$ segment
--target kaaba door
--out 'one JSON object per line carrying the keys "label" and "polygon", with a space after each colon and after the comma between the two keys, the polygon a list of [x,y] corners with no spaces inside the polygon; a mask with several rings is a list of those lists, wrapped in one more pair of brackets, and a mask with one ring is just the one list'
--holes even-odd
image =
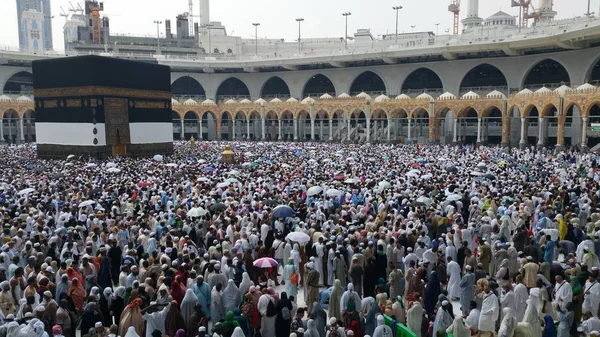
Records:
{"label": "kaaba door", "polygon": [[127,151],[126,144],[123,144],[121,141],[120,133],[118,129],[117,130],[116,135],[117,139],[117,143],[116,144],[112,146],[112,156],[115,157],[125,156],[127,155]]}

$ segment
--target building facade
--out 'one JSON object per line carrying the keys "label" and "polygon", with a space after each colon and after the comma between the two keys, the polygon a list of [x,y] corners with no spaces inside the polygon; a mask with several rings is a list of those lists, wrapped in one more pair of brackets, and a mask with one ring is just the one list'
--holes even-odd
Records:
{"label": "building facade", "polygon": [[42,14],[43,24],[38,28],[42,37],[43,45],[38,47],[42,51],[51,51],[53,47],[51,13],[51,0],[16,0],[19,38],[19,43],[21,50],[26,51],[30,46],[28,34],[29,33],[26,28],[27,26],[22,25],[24,13],[31,10],[34,10]]}

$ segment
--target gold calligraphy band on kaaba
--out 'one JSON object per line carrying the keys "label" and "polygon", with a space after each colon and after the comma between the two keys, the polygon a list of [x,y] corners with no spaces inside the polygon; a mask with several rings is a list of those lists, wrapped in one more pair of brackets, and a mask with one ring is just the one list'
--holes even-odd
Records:
{"label": "gold calligraphy band on kaaba", "polygon": [[64,97],[108,96],[132,98],[166,99],[171,99],[173,93],[164,91],[144,90],[136,89],[120,88],[96,86],[86,86],[84,87],[72,87],[60,88],[38,89],[34,89],[34,98],[41,98]]}

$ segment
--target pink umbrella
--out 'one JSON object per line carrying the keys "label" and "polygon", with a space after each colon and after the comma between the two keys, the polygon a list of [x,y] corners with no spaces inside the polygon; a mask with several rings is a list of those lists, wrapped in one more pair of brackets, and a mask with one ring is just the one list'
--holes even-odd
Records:
{"label": "pink umbrella", "polygon": [[275,260],[271,258],[265,257],[266,258],[261,258],[254,261],[253,263],[254,267],[266,269],[267,268],[273,268],[278,266],[278,264]]}

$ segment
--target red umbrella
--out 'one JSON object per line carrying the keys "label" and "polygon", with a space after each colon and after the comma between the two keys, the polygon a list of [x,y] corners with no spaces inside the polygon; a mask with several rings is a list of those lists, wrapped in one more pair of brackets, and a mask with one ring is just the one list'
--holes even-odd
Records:
{"label": "red umbrella", "polygon": [[151,183],[142,181],[141,181],[136,184],[140,187],[147,187],[151,185]]}
{"label": "red umbrella", "polygon": [[338,175],[334,176],[334,179],[337,180],[344,180],[345,178],[345,176],[343,175]]}
{"label": "red umbrella", "polygon": [[415,167],[420,167],[420,164],[418,163],[414,163],[410,165],[412,166],[411,167],[417,168]]}

